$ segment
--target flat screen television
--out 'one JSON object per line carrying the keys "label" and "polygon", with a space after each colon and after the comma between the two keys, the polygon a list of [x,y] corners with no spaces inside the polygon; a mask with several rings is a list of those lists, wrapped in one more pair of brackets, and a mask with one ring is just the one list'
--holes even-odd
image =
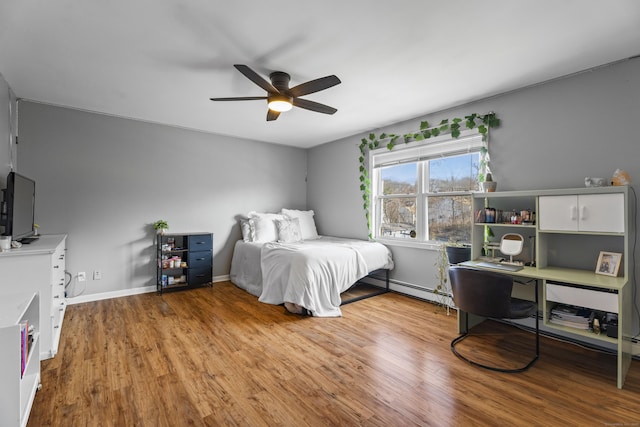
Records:
{"label": "flat screen television", "polygon": [[12,240],[20,240],[26,238],[35,234],[34,220],[35,206],[35,181],[31,179],[14,172],[10,172],[7,178],[7,187],[4,193],[4,210],[3,215],[4,231],[3,235],[8,236],[12,236]]}

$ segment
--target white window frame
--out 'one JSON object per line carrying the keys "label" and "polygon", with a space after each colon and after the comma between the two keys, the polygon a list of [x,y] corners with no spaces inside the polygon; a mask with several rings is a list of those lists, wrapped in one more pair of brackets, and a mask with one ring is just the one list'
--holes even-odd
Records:
{"label": "white window frame", "polygon": [[[454,139],[448,134],[433,138],[404,145],[400,143],[391,150],[381,148],[369,151],[369,159],[371,206],[370,210],[371,228],[370,233],[375,240],[391,245],[426,248],[438,248],[441,242],[427,240],[428,233],[427,214],[426,216],[428,196],[472,195],[473,191],[450,192],[433,193],[424,191],[429,188],[426,180],[428,175],[425,170],[426,163],[421,161],[437,158],[477,152],[481,152],[482,147],[488,147],[482,136],[475,130],[462,131],[459,137]],[[418,162],[418,171],[417,194],[413,195],[416,199],[416,238],[411,239],[390,237],[378,235],[381,223],[379,203],[382,199],[396,197],[391,195],[385,196],[380,194],[382,190],[381,167],[398,164]]]}

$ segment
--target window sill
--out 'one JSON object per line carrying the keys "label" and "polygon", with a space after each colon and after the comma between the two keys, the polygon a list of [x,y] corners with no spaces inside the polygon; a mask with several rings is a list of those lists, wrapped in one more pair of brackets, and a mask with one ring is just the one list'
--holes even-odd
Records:
{"label": "window sill", "polygon": [[387,246],[407,247],[412,248],[428,250],[438,250],[440,247],[440,243],[430,241],[426,242],[410,240],[399,240],[393,239],[375,238],[374,240]]}

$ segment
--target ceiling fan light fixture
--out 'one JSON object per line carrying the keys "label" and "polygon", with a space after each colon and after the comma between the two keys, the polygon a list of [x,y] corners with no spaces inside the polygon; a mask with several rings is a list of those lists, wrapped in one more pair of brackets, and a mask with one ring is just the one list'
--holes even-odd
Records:
{"label": "ceiling fan light fixture", "polygon": [[292,108],[292,98],[282,95],[273,95],[268,98],[268,108],[273,111],[279,112],[283,112],[288,111]]}

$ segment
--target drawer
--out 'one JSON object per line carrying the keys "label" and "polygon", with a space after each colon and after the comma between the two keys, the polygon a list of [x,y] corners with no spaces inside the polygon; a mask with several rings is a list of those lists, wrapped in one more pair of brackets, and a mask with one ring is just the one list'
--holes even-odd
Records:
{"label": "drawer", "polygon": [[189,235],[187,243],[189,252],[190,251],[212,250],[212,246],[213,236],[210,234],[204,234],[200,235]]}
{"label": "drawer", "polygon": [[613,313],[618,313],[618,294],[616,293],[595,290],[546,282],[546,300],[575,306],[588,308]]}
{"label": "drawer", "polygon": [[210,268],[212,265],[212,250],[204,250],[206,251],[189,252],[188,256],[187,265],[189,269],[195,269]]}
{"label": "drawer", "polygon": [[208,283],[212,281],[212,267],[207,268],[189,269],[187,275],[187,280],[190,285],[198,285]]}

